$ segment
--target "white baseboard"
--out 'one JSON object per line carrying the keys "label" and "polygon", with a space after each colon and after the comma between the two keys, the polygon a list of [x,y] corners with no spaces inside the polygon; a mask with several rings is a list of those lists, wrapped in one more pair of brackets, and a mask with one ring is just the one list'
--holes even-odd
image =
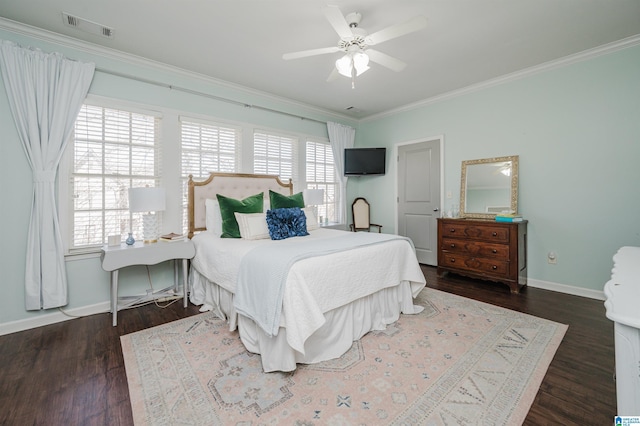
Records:
{"label": "white baseboard", "polygon": [[17,332],[65,321],[81,317],[110,311],[110,303],[107,301],[91,305],[70,309],[64,309],[65,314],[59,310],[55,312],[47,314],[35,315],[31,318],[4,323],[0,324],[0,335],[4,335]]}
{"label": "white baseboard", "polygon": [[531,287],[544,289],[562,293],[605,301],[604,290],[599,290],[585,289],[585,288],[550,282],[542,281],[543,280],[528,279],[528,286]]}
{"label": "white baseboard", "polygon": [[[110,311],[110,302],[102,302],[97,304],[66,310],[67,315],[59,311],[49,314],[37,315],[32,318],[0,324],[0,335],[3,335],[26,330],[60,322],[84,316],[107,312]],[[604,291],[595,290],[538,280],[528,279],[528,286],[557,292],[599,300],[605,300]]]}

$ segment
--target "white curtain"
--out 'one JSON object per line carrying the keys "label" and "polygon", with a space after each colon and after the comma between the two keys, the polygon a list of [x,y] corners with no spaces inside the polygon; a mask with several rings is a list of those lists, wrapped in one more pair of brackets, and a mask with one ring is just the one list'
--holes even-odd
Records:
{"label": "white curtain", "polygon": [[327,122],[328,133],[340,186],[339,193],[337,221],[340,223],[347,223],[347,213],[346,190],[348,177],[344,176],[344,149],[354,147],[355,133],[355,128],[337,123],[331,122]]}
{"label": "white curtain", "polygon": [[35,310],[59,307],[67,304],[67,280],[64,259],[64,251],[59,227],[54,186],[58,166],[75,121],[87,93],[94,74],[95,65],[69,60],[57,53],[48,54],[38,50],[26,49],[8,41],[2,41],[0,48],[0,67],[14,121],[33,174],[33,192],[27,241],[25,288],[26,310]]}

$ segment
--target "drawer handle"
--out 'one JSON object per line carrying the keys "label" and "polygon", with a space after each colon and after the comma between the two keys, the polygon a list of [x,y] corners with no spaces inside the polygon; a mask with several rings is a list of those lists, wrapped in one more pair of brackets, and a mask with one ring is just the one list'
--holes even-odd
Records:
{"label": "drawer handle", "polygon": [[450,246],[451,248],[455,248],[455,244],[453,242]]}
{"label": "drawer handle", "polygon": [[450,261],[451,263],[455,263],[455,259],[451,259]]}
{"label": "drawer handle", "polygon": [[496,251],[498,250],[494,249],[491,251],[495,254],[498,252]]}
{"label": "drawer handle", "polygon": [[496,270],[497,268],[496,264],[495,266],[494,264],[492,267],[493,270]]}
{"label": "drawer handle", "polygon": [[498,235],[496,234],[498,233],[494,232],[493,231],[492,236],[496,237]]}
{"label": "drawer handle", "polygon": [[454,233],[455,231],[454,227],[453,229],[452,227],[450,230],[451,233]]}

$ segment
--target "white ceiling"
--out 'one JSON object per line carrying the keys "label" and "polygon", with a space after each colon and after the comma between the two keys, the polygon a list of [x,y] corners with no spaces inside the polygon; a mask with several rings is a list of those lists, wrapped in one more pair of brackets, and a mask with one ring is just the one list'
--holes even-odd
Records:
{"label": "white ceiling", "polygon": [[[356,87],[352,90],[350,79],[341,76],[333,82],[326,82],[339,53],[286,61],[281,58],[284,53],[337,45],[339,38],[322,13],[325,1],[309,0],[18,0],[0,0],[0,16],[8,19],[174,66],[204,75],[357,118],[365,117],[395,109],[640,34],[640,0],[333,0],[330,4],[338,6],[343,13],[358,12],[362,14],[360,27],[371,33],[421,14],[429,20],[426,29],[377,45],[375,49],[406,62],[408,66],[398,73],[375,64],[356,80]],[[63,24],[62,11],[113,28],[115,36],[111,39],[79,31]]]}

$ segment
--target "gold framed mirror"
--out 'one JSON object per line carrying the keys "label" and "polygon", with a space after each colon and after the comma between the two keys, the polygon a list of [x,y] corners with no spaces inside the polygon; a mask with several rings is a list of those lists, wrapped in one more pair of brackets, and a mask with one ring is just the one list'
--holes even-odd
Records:
{"label": "gold framed mirror", "polygon": [[518,188],[518,156],[499,157],[475,160],[466,160],[462,162],[460,200],[460,217],[479,218],[493,219],[496,214],[506,212],[517,212]]}

